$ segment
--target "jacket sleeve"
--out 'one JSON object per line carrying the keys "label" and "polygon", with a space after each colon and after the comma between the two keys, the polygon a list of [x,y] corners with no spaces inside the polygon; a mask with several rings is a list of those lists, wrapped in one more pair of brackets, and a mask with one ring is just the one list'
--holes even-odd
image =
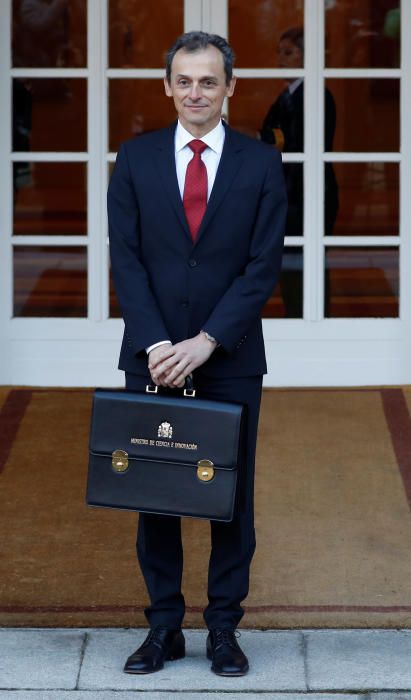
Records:
{"label": "jacket sleeve", "polygon": [[284,235],[287,207],[287,198],[280,154],[273,149],[270,155],[271,159],[265,177],[250,245],[249,260],[242,274],[235,279],[214,308],[203,328],[218,340],[226,351],[233,352],[250,327],[259,317],[263,307],[277,283],[279,278],[284,240]]}
{"label": "jacket sleeve", "polygon": [[120,148],[108,190],[108,211],[110,254],[114,284],[125,324],[126,340],[136,354],[144,352],[146,347],[170,338],[156,300],[151,289],[147,273],[141,261],[140,246],[139,213],[137,197],[131,179],[125,143]]}

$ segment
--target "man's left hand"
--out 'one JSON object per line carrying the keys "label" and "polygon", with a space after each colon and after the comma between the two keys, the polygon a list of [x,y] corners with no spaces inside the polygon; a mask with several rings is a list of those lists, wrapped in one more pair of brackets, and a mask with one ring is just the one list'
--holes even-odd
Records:
{"label": "man's left hand", "polygon": [[177,343],[172,347],[172,353],[166,360],[158,362],[160,363],[151,369],[152,378],[161,377],[164,383],[171,387],[183,387],[185,382],[185,378],[208,360],[214,350],[217,346],[216,342],[209,340],[205,334],[200,332],[197,336]]}

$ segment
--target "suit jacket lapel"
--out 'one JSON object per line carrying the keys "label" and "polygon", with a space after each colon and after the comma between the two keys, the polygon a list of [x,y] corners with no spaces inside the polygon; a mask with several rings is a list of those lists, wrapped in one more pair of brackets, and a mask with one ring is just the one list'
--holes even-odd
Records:
{"label": "suit jacket lapel", "polygon": [[163,131],[162,137],[157,146],[155,156],[157,165],[161,180],[182,227],[188,239],[192,243],[191,235],[189,230],[179,189],[176,171],[174,137],[175,133],[176,123]]}
{"label": "suit jacket lapel", "polygon": [[[199,242],[212,218],[215,214],[243,161],[241,144],[237,141],[235,133],[224,123],[226,134],[223,149],[214,184],[200,228],[195,241],[194,246]],[[158,144],[155,154],[158,170],[162,182],[184,232],[191,244],[192,240],[185,214],[184,208],[178,185],[176,170],[174,138],[176,122],[168,128],[164,130]]]}
{"label": "suit jacket lapel", "polygon": [[206,211],[196,238],[194,245],[198,244],[212,218],[216,212],[241,165],[243,161],[241,144],[237,141],[235,133],[224,123],[226,134],[223,149],[214,184],[208,203]]}

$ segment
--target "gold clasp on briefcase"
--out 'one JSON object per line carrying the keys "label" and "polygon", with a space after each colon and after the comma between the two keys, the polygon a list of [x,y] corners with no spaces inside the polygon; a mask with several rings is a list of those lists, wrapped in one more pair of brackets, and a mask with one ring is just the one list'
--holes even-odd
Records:
{"label": "gold clasp on briefcase", "polygon": [[212,480],[214,476],[214,466],[213,462],[209,460],[204,459],[198,461],[197,464],[198,465],[197,474],[198,479],[202,481],[207,482]]}
{"label": "gold clasp on briefcase", "polygon": [[128,468],[129,464],[128,459],[128,454],[125,450],[118,449],[112,452],[112,466],[115,472],[125,472]]}

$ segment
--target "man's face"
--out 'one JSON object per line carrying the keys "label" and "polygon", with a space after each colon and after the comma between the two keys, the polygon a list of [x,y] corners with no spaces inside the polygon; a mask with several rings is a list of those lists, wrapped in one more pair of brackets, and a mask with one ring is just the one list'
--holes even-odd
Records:
{"label": "man's face", "polygon": [[191,53],[181,49],[176,53],[172,61],[170,83],[164,79],[166,95],[173,98],[180,122],[191,133],[199,139],[217,125],[220,120],[224,98],[233,96],[235,84],[235,77],[227,86],[224,68],[223,54],[215,47],[210,45],[204,50]]}

